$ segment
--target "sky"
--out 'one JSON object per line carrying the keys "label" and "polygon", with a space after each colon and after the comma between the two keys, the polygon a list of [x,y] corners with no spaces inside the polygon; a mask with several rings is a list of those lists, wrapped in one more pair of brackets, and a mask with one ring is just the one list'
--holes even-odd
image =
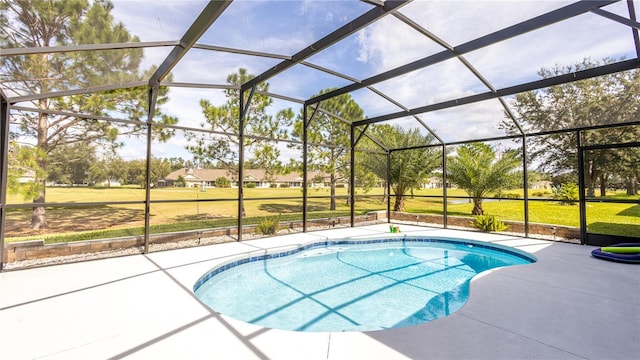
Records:
{"label": "sky", "polygon": [[[496,89],[539,79],[538,72],[541,68],[572,65],[587,58],[597,61],[607,58],[635,58],[631,31],[628,27],[592,13],[587,13],[569,21],[557,24],[466,54],[466,58]],[[291,56],[374,7],[358,1],[234,1],[197,43],[236,48]],[[422,58],[441,52],[445,49],[389,14],[380,20],[311,57],[307,61],[361,80]],[[451,45],[455,46],[568,4],[560,1],[415,1],[401,8],[400,12]],[[451,59],[373,86],[409,109],[489,91],[458,59]],[[142,41],[179,40],[207,3],[202,1],[140,1],[114,0],[113,16]],[[424,114],[420,117],[447,142],[503,135],[496,127],[504,119],[503,110],[497,100],[483,102]],[[281,60],[192,49],[172,71],[175,82],[190,82],[204,84],[225,84],[227,75],[243,67],[256,76],[277,64]],[[349,81],[297,64],[269,81],[271,92],[303,100],[311,97],[323,88],[348,86]],[[163,113],[179,117],[181,126],[198,126],[204,120],[199,103],[200,99],[207,99],[218,106],[226,102],[221,90],[170,88],[170,102],[163,106]],[[370,118],[402,110],[365,88],[351,94]],[[177,135],[162,146],[156,147],[154,157],[189,156],[184,150],[185,139]],[[161,63],[171,48],[145,49],[144,67]],[[144,154],[143,143],[131,142],[123,149],[125,158]],[[276,99],[270,111],[274,113],[281,108],[291,107],[298,114],[301,105]],[[603,8],[608,11],[628,17],[625,1]],[[412,118],[403,118],[389,123],[409,127],[420,127]],[[300,156],[284,148],[283,158]]]}

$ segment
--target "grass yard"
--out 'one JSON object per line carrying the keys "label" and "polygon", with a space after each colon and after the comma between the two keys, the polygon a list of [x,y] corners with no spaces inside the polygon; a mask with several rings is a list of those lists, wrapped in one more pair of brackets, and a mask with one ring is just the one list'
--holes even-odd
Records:
{"label": "grass yard", "polygon": [[[55,242],[142,234],[144,223],[144,204],[145,190],[137,188],[64,188],[53,187],[47,189],[47,203],[102,203],[118,201],[139,202],[135,204],[121,204],[47,207],[48,230],[33,231],[29,228],[31,209],[8,209],[6,219],[6,240],[13,241],[44,237],[48,241]],[[194,188],[151,188],[152,203],[150,209],[151,229],[152,233],[180,231],[236,225],[238,213],[237,200],[238,189],[208,189],[204,192]],[[298,188],[283,189],[244,189],[244,224],[255,224],[267,217],[281,216],[281,220],[302,220],[302,190]],[[634,204],[587,203],[587,220],[590,232],[634,236],[640,235],[640,206]],[[534,222],[579,227],[579,206],[562,205],[557,202],[529,201],[529,221]],[[349,209],[345,198],[336,199],[337,209],[330,212],[330,199],[321,197],[330,196],[329,189],[309,189],[308,209],[309,218],[323,218],[348,215]],[[443,214],[442,189],[423,189],[415,191],[415,197],[406,196],[406,211],[416,213]],[[483,205],[484,211],[503,220],[524,221],[523,202],[518,200],[486,200]],[[383,189],[377,188],[366,193],[361,189],[356,189],[356,213],[360,214],[375,210],[386,210],[386,203],[382,202]],[[448,214],[452,216],[471,216],[472,204],[463,199],[450,199]],[[448,196],[467,196],[463,190],[447,189]],[[7,199],[10,204],[26,203],[15,194]],[[337,196],[347,196],[346,188],[338,188]],[[611,198],[631,198],[612,193]],[[510,191],[505,193],[521,194],[521,191]]]}
{"label": "grass yard", "polygon": [[[126,201],[136,201],[140,204],[116,204],[88,206],[63,206],[47,208],[47,219],[49,228],[45,230],[31,230],[29,226],[31,217],[31,208],[11,209],[7,210],[5,236],[7,241],[15,241],[44,238],[48,242],[55,242],[123,236],[139,235],[143,234],[144,220],[144,189],[134,188],[60,188],[47,188],[47,202],[68,203],[76,203]],[[236,198],[238,189],[208,189],[204,192],[191,188],[159,188],[151,190],[150,222],[152,233],[170,232],[229,226],[237,225],[238,210]],[[302,219],[302,189],[244,189],[245,197],[245,224],[255,224],[267,217],[274,217],[280,214],[283,221]],[[330,212],[330,199],[315,197],[330,196],[329,189],[309,189],[308,209],[310,219],[343,216],[348,216],[350,208],[344,199],[336,199],[337,209]],[[381,195],[373,199],[362,199],[357,202],[357,213],[361,214],[374,210],[382,210],[387,207],[380,201]],[[22,199],[15,195],[8,198],[8,203],[13,204],[25,203]],[[337,189],[337,196],[347,196],[347,189]],[[272,199],[278,197],[288,199]]]}
{"label": "grass yard", "polygon": [[[640,236],[640,205],[633,204],[587,203],[587,224],[589,232],[637,237]],[[529,222],[578,227],[580,218],[578,205],[563,205],[558,202],[529,201]],[[502,220],[524,221],[524,201],[510,200],[502,200],[500,201],[484,201],[483,206],[484,212],[493,215]],[[442,201],[415,198],[407,200],[406,211],[416,213],[442,214]],[[448,215],[455,216],[466,216],[471,217],[473,203],[464,203],[462,204],[447,204]]]}

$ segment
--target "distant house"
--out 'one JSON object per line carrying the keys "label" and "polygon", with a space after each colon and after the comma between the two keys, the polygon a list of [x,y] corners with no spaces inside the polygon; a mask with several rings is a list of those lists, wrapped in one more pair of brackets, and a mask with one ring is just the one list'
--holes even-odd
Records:
{"label": "distant house", "polygon": [[442,178],[434,177],[429,177],[425,182],[421,183],[421,188],[425,188],[429,189],[436,188],[442,188]]}
{"label": "distant house", "polygon": [[546,181],[545,180],[541,181],[533,182],[530,187],[530,189],[537,189],[548,190],[552,189],[553,185],[554,184],[550,181]]}
{"label": "distant house", "polygon": [[20,175],[18,178],[18,183],[24,184],[25,183],[30,183],[35,182],[35,178],[36,174],[34,170],[30,169],[24,169],[24,170]]}
{"label": "distant house", "polygon": [[122,185],[120,181],[116,179],[110,179],[108,180],[104,180],[96,183],[95,185],[101,186],[104,187],[118,187]]}
{"label": "distant house", "polygon": [[[442,177],[429,177],[425,182],[421,183],[421,188],[428,189],[442,188],[443,181]],[[456,186],[448,182],[447,183],[447,188],[455,188]]]}
{"label": "distant house", "polygon": [[[230,181],[232,187],[238,188],[239,180],[226,169],[194,169],[182,168],[171,173],[158,182],[158,186],[171,187],[175,187],[180,175],[184,179],[185,187],[200,187],[211,188],[215,187],[215,180],[222,177]],[[256,188],[284,187],[297,188],[302,188],[303,176],[299,173],[279,174],[274,176],[269,180],[264,169],[244,169],[242,185],[245,186],[250,183],[254,184]],[[330,186],[328,175],[322,175],[317,172],[309,172],[309,178],[310,186],[315,187],[326,187]],[[340,183],[346,185],[346,181]]]}
{"label": "distant house", "polygon": [[185,187],[215,187],[215,180],[220,177],[231,179],[231,177],[226,170],[218,169],[191,169],[183,168],[172,172],[163,179],[159,181],[159,186],[171,187],[175,187],[180,175],[184,179]]}

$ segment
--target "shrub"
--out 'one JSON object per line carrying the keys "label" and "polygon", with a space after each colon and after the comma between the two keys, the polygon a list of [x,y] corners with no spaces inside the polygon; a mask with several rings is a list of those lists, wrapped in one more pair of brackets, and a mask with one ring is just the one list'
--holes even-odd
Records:
{"label": "shrub", "polygon": [[179,175],[174,184],[175,187],[183,188],[186,186],[186,182],[183,176],[181,175]]}
{"label": "shrub", "polygon": [[276,217],[272,218],[264,218],[261,222],[257,224],[256,228],[256,232],[260,234],[267,235],[273,235],[278,231],[281,214]]}
{"label": "shrub", "polygon": [[471,223],[473,226],[487,232],[494,231],[502,231],[507,229],[508,225],[504,224],[501,220],[495,218],[495,216],[487,214],[482,215],[475,216],[475,218]]}
{"label": "shrub", "polygon": [[244,186],[246,187],[244,188],[249,188],[251,189],[256,188],[256,183],[250,182],[248,184],[247,182]]}
{"label": "shrub", "polygon": [[494,197],[508,199],[520,199],[520,195],[516,193],[503,193],[501,194],[495,194]]}
{"label": "shrub", "polygon": [[552,188],[552,195],[555,200],[560,200],[562,204],[567,205],[575,205],[579,198],[579,190],[578,186],[574,183],[565,183],[560,186],[556,186]]}
{"label": "shrub", "polygon": [[288,188],[291,186],[287,183],[282,183],[281,185],[280,183],[280,188]]}
{"label": "shrub", "polygon": [[272,183],[270,184],[270,188],[277,188],[278,186],[278,184]]}
{"label": "shrub", "polygon": [[536,191],[531,194],[531,195],[535,197],[546,197],[548,194],[548,192],[544,191]]}
{"label": "shrub", "polygon": [[215,179],[215,186],[219,188],[227,188],[231,187],[231,183],[230,180],[224,177],[219,177]]}

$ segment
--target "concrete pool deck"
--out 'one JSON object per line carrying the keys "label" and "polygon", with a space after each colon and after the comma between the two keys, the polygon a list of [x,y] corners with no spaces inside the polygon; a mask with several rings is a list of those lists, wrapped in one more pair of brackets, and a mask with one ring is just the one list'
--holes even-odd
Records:
{"label": "concrete pool deck", "polygon": [[419,326],[371,332],[305,333],[269,329],[241,322],[216,313],[198,301],[192,290],[196,281],[210,269],[241,254],[264,252],[268,248],[287,248],[293,245],[331,238],[388,234],[389,228],[385,224],[353,228],[330,230],[138,255],[0,273],[0,359],[381,359],[637,359],[640,353],[640,266],[608,262],[589,256],[593,247],[500,235],[400,225],[403,234],[457,237],[488,241],[519,248],[535,255],[539,260],[535,264],[502,268],[483,274],[472,281],[469,302],[455,314]]}

